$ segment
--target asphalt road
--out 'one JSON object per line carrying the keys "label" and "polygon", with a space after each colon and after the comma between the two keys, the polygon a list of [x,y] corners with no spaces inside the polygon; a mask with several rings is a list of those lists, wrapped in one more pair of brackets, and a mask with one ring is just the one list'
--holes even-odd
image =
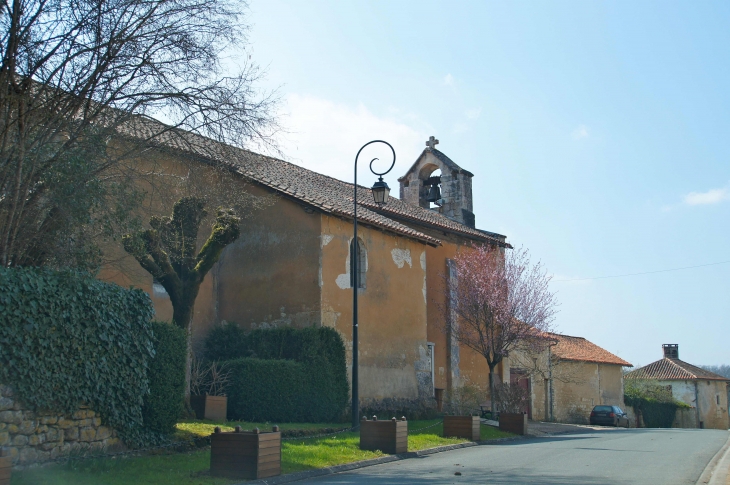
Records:
{"label": "asphalt road", "polygon": [[512,441],[457,450],[368,467],[349,472],[298,482],[302,484],[359,484],[398,485],[414,483],[441,484],[507,484],[578,485],[653,484],[664,485],[695,484],[707,464],[728,439],[728,431],[671,429],[663,430],[629,429],[599,431],[589,430],[585,432]]}

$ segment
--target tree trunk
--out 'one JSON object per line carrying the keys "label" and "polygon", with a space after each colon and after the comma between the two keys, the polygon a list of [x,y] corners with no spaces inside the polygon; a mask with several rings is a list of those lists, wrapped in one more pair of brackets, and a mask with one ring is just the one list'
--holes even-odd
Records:
{"label": "tree trunk", "polygon": [[492,419],[494,419],[496,415],[495,402],[495,393],[494,370],[494,366],[489,366],[489,377],[490,399],[490,408],[492,412]]}
{"label": "tree trunk", "polygon": [[194,298],[193,303],[189,304],[186,302],[179,302],[173,303],[173,322],[180,327],[186,332],[187,348],[186,354],[185,391],[184,397],[186,408],[190,408],[191,377],[192,371],[192,330],[194,311]]}

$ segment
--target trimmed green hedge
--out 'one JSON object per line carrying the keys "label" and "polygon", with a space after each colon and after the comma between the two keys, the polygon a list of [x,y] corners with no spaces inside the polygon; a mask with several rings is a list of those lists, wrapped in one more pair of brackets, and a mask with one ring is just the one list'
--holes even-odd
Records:
{"label": "trimmed green hedge", "polygon": [[339,334],[333,329],[324,327],[299,329],[288,327],[273,329],[257,329],[247,333],[233,323],[213,329],[206,340],[206,359],[231,362],[232,377],[228,387],[228,413],[230,419],[261,420],[288,422],[317,422],[339,420],[345,410],[349,397],[344,344]]}
{"label": "trimmed green hedge", "polygon": [[305,422],[312,420],[312,413],[307,413],[305,401],[310,401],[307,374],[304,365],[290,360],[268,360],[245,358],[226,362],[231,373],[228,389],[228,418],[252,421],[297,422]]}
{"label": "trimmed green hedge", "polygon": [[22,402],[32,410],[72,413],[82,404],[86,404],[99,413],[106,424],[115,428],[129,445],[142,444],[151,437],[143,431],[142,404],[148,389],[148,362],[154,354],[151,321],[153,310],[149,296],[144,291],[125,289],[117,285],[102,282],[84,273],[30,268],[0,268],[0,382],[11,385]]}
{"label": "trimmed green hedge", "polygon": [[152,321],[155,355],[150,363],[148,372],[150,393],[145,397],[142,411],[145,428],[166,434],[174,431],[176,423],[182,413],[184,406],[185,372],[187,345],[185,331],[173,324],[164,322]]}

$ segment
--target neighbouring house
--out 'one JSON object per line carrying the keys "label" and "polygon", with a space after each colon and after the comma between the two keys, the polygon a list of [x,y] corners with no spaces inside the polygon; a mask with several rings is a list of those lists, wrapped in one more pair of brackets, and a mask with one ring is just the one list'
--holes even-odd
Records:
{"label": "neighbouring house", "polygon": [[663,344],[663,358],[648,365],[637,369],[625,375],[625,379],[644,380],[650,380],[664,386],[671,387],[672,395],[675,399],[691,406],[694,415],[695,427],[727,430],[729,426],[728,415],[728,387],[730,380],[724,377],[683,361],[679,359],[678,344]]}
{"label": "neighbouring house", "polygon": [[555,333],[547,333],[552,343],[546,350],[537,355],[518,352],[509,358],[510,379],[529,390],[530,400],[526,410],[531,419],[575,423],[587,423],[592,409],[595,405],[614,405],[624,407],[622,367],[633,367],[630,363],[582,337],[569,336]]}
{"label": "neighbouring house", "polygon": [[[511,248],[504,236],[476,228],[472,204],[472,175],[435,148],[433,136],[407,172],[400,179],[400,198],[393,197],[382,207],[375,204],[369,188],[358,186],[358,242],[353,242],[353,183],[341,181],[287,162],[238,148],[222,147],[211,140],[188,134],[194,143],[180,143],[168,138],[146,149],[144,156],[159,174],[165,175],[149,187],[161,194],[174,193],[175,187],[159,188],[167,180],[189,177],[191,164],[201,167],[227,166],[231,177],[241,183],[233,189],[272,199],[271,203],[245,216],[240,238],[223,251],[220,260],[205,278],[196,301],[193,325],[193,346],[198,349],[211,327],[226,320],[248,329],[282,326],[329,326],[337,329],[351,352],[353,285],[359,293],[359,367],[360,395],[363,401],[395,400],[403,405],[432,400],[438,389],[448,389],[464,380],[487,387],[488,369],[484,358],[454,341],[440,330],[444,297],[442,275],[448,271],[449,262],[459,251],[467,251],[475,244],[488,244],[500,249]],[[172,308],[164,289],[130,257],[119,253],[119,264],[102,272],[104,278],[146,289],[151,295],[159,319],[171,319]],[[350,257],[355,253],[359,259],[360,275],[350,275]],[[171,204],[157,203],[160,215],[169,214]],[[502,365],[497,372],[510,374]],[[360,174],[368,181],[366,168]],[[347,357],[349,367],[352,361],[351,353]]]}

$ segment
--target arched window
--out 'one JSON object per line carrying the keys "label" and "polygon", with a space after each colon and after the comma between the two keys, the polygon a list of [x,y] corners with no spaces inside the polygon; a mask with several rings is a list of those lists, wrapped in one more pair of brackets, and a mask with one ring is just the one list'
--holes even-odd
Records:
{"label": "arched window", "polygon": [[[367,265],[367,254],[363,242],[358,238],[356,245],[354,238],[351,242],[350,249],[350,283],[351,287],[365,288]],[[356,279],[353,270],[354,266],[353,261],[357,261],[358,270],[357,279],[357,286],[356,283]]]}

